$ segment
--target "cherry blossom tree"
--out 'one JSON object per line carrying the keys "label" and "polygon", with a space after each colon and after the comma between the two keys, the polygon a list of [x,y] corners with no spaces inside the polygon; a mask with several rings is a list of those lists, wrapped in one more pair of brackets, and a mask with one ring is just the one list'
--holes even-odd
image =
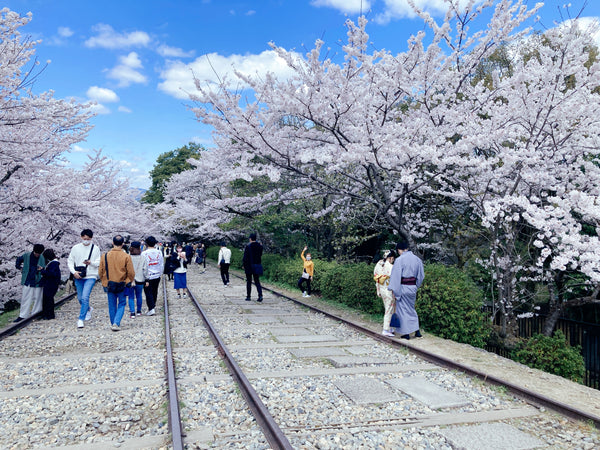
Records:
{"label": "cherry blossom tree", "polygon": [[[576,21],[522,42],[520,47],[513,50],[512,76],[498,76],[486,92],[493,101],[487,102],[479,111],[480,120],[473,117],[458,132],[478,150],[467,157],[458,177],[452,179],[475,209],[489,231],[491,258],[503,320],[503,335],[515,304],[531,300],[523,295],[523,284],[532,281],[541,281],[548,287],[551,315],[546,324],[546,334],[550,334],[563,307],[568,304],[596,301],[600,279],[600,268],[598,232],[600,181],[599,157],[600,107],[600,64],[595,59],[595,47],[590,33],[580,29]],[[584,295],[573,295],[573,289]]]}
{"label": "cherry blossom tree", "polygon": [[89,162],[80,170],[69,169],[65,156],[72,144],[82,141],[90,130],[88,105],[53,98],[52,91],[36,95],[32,91],[33,82],[40,73],[36,71],[35,42],[20,34],[20,28],[30,21],[31,15],[22,17],[4,7],[0,13],[0,296],[4,300],[17,298],[20,293],[18,286],[20,279],[14,266],[15,257],[30,250],[35,242],[54,247],[58,255],[66,256],[71,245],[77,242],[82,228],[93,228],[99,241],[106,240],[115,232],[149,233],[155,230],[141,206],[137,203],[115,164],[97,152],[89,157]]}
{"label": "cherry blossom tree", "polygon": [[[288,198],[310,196],[332,198],[330,207],[340,216],[359,214],[369,223],[385,222],[404,239],[412,240],[422,234],[426,218],[419,215],[420,207],[414,199],[428,192],[432,183],[451,167],[460,162],[462,146],[450,143],[463,108],[460,95],[480,61],[493,51],[497,42],[507,42],[517,27],[532,14],[518,3],[504,2],[499,3],[487,33],[479,32],[467,38],[468,25],[480,16],[482,8],[474,9],[472,1],[466,11],[458,9],[458,2],[451,2],[444,23],[439,27],[427,14],[421,13],[434,32],[433,42],[426,47],[425,32],[411,38],[407,52],[395,56],[384,50],[369,52],[365,18],[356,25],[348,21],[348,42],[344,49],[345,61],[342,66],[322,57],[322,40],[300,61],[293,52],[271,45],[294,71],[294,76],[282,81],[269,74],[261,78],[237,74],[240,82],[251,90],[254,100],[242,90],[233,91],[225,78],[219,88],[205,87],[198,79],[197,86],[201,94],[192,97],[199,105],[194,111],[200,120],[214,127],[219,169],[213,182],[222,186],[234,178],[250,179],[265,175],[277,182],[285,173],[297,179],[296,187],[285,190]],[[282,192],[270,192],[244,204],[266,204],[270,198],[281,200]],[[457,37],[450,36],[455,26]]]}

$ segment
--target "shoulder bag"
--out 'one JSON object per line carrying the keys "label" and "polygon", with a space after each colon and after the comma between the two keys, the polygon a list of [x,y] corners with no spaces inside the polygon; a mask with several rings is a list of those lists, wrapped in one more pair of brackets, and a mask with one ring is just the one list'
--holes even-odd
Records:
{"label": "shoulder bag", "polygon": [[109,278],[109,273],[107,257],[107,256],[108,251],[104,256],[105,256],[105,260],[106,272],[108,281],[107,290],[108,292],[116,294],[123,292],[126,286],[126,285],[125,281],[119,282],[111,281]]}
{"label": "shoulder bag", "polygon": [[[87,267],[86,265],[82,265],[80,266],[75,266],[74,269],[77,273],[78,271],[81,278],[85,278],[87,274]],[[95,244],[92,244],[87,260],[90,260],[93,251],[94,245]]]}

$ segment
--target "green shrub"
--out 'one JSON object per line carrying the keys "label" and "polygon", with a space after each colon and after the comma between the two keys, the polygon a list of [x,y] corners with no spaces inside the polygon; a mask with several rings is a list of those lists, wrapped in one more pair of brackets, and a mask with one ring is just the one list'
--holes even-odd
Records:
{"label": "green shrub", "polygon": [[438,336],[479,347],[483,347],[489,335],[489,328],[482,310],[483,300],[483,294],[464,272],[454,267],[449,267],[439,264],[426,264],[425,269],[425,280],[418,292],[416,307],[421,325],[428,331]]}
{"label": "green shrub", "polygon": [[562,331],[556,331],[552,337],[548,337],[540,334],[534,336],[519,343],[513,352],[512,359],[533,368],[539,369],[581,383],[585,373],[585,363],[579,346],[573,347],[569,346]]}

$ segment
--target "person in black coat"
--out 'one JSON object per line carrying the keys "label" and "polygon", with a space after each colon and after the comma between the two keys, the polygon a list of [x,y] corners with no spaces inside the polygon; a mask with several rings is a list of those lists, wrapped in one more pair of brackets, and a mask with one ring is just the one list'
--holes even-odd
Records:
{"label": "person in black coat", "polygon": [[60,263],[56,257],[55,252],[51,249],[45,249],[43,253],[44,260],[48,262],[41,271],[41,276],[42,276],[40,284],[43,289],[42,312],[42,316],[44,320],[55,319],[54,306],[54,298],[59,286],[61,279]]}
{"label": "person in black coat", "polygon": [[263,248],[261,244],[255,240],[257,239],[256,233],[251,233],[249,237],[249,242],[245,248],[243,258],[243,265],[246,277],[247,296],[245,300],[250,301],[251,294],[252,278],[254,281],[258,294],[257,302],[262,302],[263,298],[262,291],[262,287],[260,283],[260,276],[263,272],[261,257],[262,259]]}

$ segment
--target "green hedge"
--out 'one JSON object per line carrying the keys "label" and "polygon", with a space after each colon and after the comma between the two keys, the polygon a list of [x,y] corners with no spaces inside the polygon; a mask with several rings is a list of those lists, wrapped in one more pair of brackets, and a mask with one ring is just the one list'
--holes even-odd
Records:
{"label": "green hedge", "polygon": [[580,383],[582,382],[585,372],[585,363],[579,346],[573,347],[569,346],[562,331],[557,330],[551,338],[540,334],[532,337],[519,343],[517,347],[511,355],[513,360],[520,362],[528,366],[561,376]]}
{"label": "green hedge", "polygon": [[488,339],[490,330],[482,310],[484,294],[464,272],[454,267],[450,267],[439,264],[426,264],[425,269],[425,280],[418,292],[416,307],[420,321],[426,330],[438,336],[478,347],[483,347]]}

